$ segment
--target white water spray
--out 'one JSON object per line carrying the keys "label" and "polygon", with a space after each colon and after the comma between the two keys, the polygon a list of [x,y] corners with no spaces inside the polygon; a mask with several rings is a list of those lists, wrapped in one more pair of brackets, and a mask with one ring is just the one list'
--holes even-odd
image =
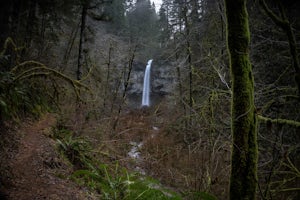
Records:
{"label": "white water spray", "polygon": [[145,70],[144,80],[143,91],[142,102],[142,106],[150,106],[150,73],[151,65],[153,60],[151,58],[148,62],[148,63]]}

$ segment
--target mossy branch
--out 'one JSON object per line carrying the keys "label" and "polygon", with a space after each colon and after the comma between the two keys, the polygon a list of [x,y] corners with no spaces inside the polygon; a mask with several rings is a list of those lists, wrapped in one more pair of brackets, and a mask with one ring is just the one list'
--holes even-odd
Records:
{"label": "mossy branch", "polygon": [[27,75],[25,75],[18,79],[21,80],[37,77],[40,76],[42,77],[46,77],[50,75],[52,73],[47,72],[49,73],[45,72],[35,72]]}
{"label": "mossy branch", "polygon": [[13,47],[16,48],[16,46],[12,39],[9,37],[5,40],[3,47],[3,49],[0,54],[1,56],[4,55],[7,50],[9,44],[12,44]]}
{"label": "mossy branch", "polygon": [[20,58],[20,55],[19,57],[18,51],[19,51],[25,48],[23,47],[17,47],[17,46],[11,37],[10,37],[6,38],[6,39],[4,43],[3,48],[4,49],[0,52],[0,56],[4,56],[7,51],[7,50],[10,44],[12,47],[14,52],[16,52],[16,60],[17,64]]}
{"label": "mossy branch", "polygon": [[14,78],[14,81],[18,81],[24,79],[24,77],[30,75],[35,74],[35,71],[38,71],[44,69],[40,67],[35,67],[33,68],[32,68],[21,73],[17,75],[18,74],[14,74],[17,76]]}
{"label": "mossy branch", "polygon": [[294,165],[288,155],[287,157],[286,157],[288,162],[287,166],[293,171],[294,171],[298,178],[299,176],[300,178],[300,172],[298,168]]}
{"label": "mossy branch", "polygon": [[296,191],[300,191],[300,188],[285,188],[287,189],[283,189],[276,191],[279,192],[287,192]]}
{"label": "mossy branch", "polygon": [[[77,97],[80,99],[80,92],[81,88],[86,89],[86,90],[91,92],[90,88],[88,86],[77,80],[75,80],[60,72],[54,69],[50,68],[43,64],[39,62],[35,61],[26,61],[22,63],[14,67],[14,68],[10,71],[16,75],[14,81],[17,81],[40,76],[53,76],[60,79],[64,80],[72,86]],[[20,73],[16,72],[22,69],[28,67],[30,68]]]}
{"label": "mossy branch", "polygon": [[278,124],[283,125],[288,125],[293,126],[297,128],[300,128],[300,122],[293,120],[285,119],[277,118],[279,119],[274,119],[266,117],[259,115],[258,114],[258,118],[261,122],[266,123]]}
{"label": "mossy branch", "polygon": [[81,82],[85,80],[91,75],[94,68],[95,68],[95,64],[91,64],[91,67],[90,67],[88,72],[85,77],[82,77],[81,80],[78,80]]}

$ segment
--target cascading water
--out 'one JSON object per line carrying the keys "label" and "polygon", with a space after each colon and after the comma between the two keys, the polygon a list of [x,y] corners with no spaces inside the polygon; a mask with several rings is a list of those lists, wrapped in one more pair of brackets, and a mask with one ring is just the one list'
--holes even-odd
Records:
{"label": "cascading water", "polygon": [[143,92],[142,99],[142,106],[150,106],[150,75],[151,65],[153,60],[151,59],[150,59],[147,64],[145,71],[144,78]]}

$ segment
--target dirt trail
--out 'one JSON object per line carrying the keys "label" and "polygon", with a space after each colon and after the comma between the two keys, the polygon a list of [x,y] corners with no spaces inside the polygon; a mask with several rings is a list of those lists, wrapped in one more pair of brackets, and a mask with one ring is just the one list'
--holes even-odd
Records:
{"label": "dirt trail", "polygon": [[90,196],[88,196],[86,191],[65,178],[63,179],[58,177],[58,175],[65,175],[70,173],[70,167],[62,161],[55,149],[55,142],[46,135],[51,131],[51,126],[55,124],[55,118],[52,114],[47,114],[38,121],[36,122],[26,123],[19,131],[22,136],[18,145],[18,151],[7,163],[10,169],[10,178],[9,182],[4,189],[4,193],[7,197],[7,199],[16,200],[33,200],[46,199],[53,200],[94,199]]}

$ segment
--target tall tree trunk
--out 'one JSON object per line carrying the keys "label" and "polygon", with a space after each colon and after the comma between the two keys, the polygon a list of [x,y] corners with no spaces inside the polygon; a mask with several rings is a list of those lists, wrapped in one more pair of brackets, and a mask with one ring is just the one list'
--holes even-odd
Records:
{"label": "tall tree trunk", "polygon": [[225,0],[226,13],[227,19],[227,38],[228,52],[230,56],[230,66],[231,70],[233,94],[232,101],[232,134],[233,140],[230,185],[230,200],[254,200],[257,186],[257,160],[258,156],[257,137],[257,122],[254,103],[254,83],[251,64],[249,58],[249,49],[250,37],[247,11],[246,6],[246,0]]}
{"label": "tall tree trunk", "polygon": [[109,48],[108,55],[108,59],[106,65],[107,63],[107,68],[106,81],[104,90],[103,103],[103,108],[104,110],[106,106],[107,96],[108,92],[110,88],[110,73],[112,52],[113,48],[112,44],[111,43]]}
{"label": "tall tree trunk", "polygon": [[13,2],[7,1],[0,1],[0,36],[0,45],[2,50],[2,45],[3,45],[6,39],[9,35],[10,27],[10,23],[9,18],[11,17],[12,3]]}
{"label": "tall tree trunk", "polygon": [[79,28],[80,28],[81,22],[78,22],[78,25],[71,30],[73,31],[71,31],[69,40],[67,46],[64,56],[62,64],[62,71],[64,71],[66,67],[70,57],[72,49],[73,49],[73,46],[76,39]]}
{"label": "tall tree trunk", "polygon": [[34,35],[36,22],[36,17],[37,1],[35,0],[30,0],[29,3],[29,8],[27,20],[26,28],[25,45],[27,51],[31,46],[32,40]]}
{"label": "tall tree trunk", "polygon": [[[137,47],[138,46],[135,46],[131,55],[128,62],[128,67],[127,76],[124,76],[124,84],[123,82],[124,89],[122,95],[122,99],[119,105],[117,116],[114,122],[112,127],[113,131],[115,131],[117,127],[119,120],[120,115],[122,110],[122,107],[126,100],[126,97],[128,88],[130,81],[131,74],[133,66],[133,63],[135,58],[135,54]],[[125,68],[124,75],[125,75],[126,70]]]}
{"label": "tall tree trunk", "polygon": [[84,31],[86,24],[86,18],[88,6],[88,1],[86,0],[87,1],[83,1],[82,7],[81,22],[80,32],[79,45],[78,59],[77,74],[77,80],[81,80],[82,76],[83,57],[83,49],[84,35]]}
{"label": "tall tree trunk", "polygon": [[189,102],[188,100],[189,108],[189,125],[193,124],[192,123],[192,119],[191,114],[192,116],[193,102],[193,72],[192,53],[192,49],[190,40],[191,40],[190,28],[190,24],[188,18],[188,8],[187,1],[185,0],[184,2],[184,6],[182,12],[182,14],[185,26],[186,42],[186,50],[189,72]]}

